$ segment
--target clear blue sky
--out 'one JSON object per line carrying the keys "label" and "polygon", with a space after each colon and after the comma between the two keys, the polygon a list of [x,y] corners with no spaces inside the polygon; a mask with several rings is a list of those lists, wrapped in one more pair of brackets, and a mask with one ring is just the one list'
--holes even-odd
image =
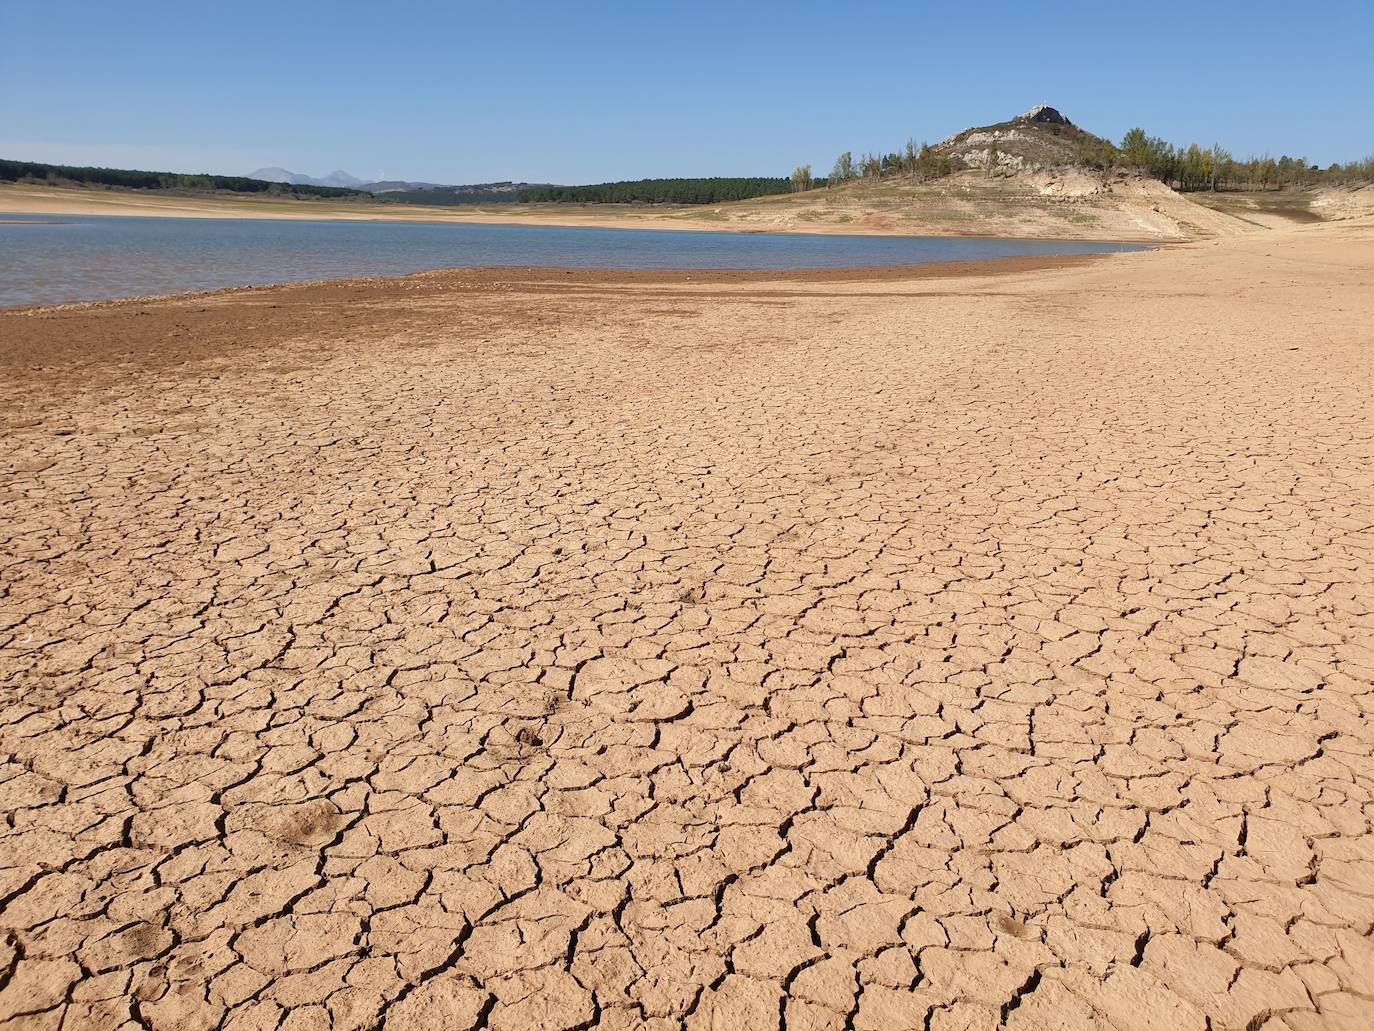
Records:
{"label": "clear blue sky", "polygon": [[1236,153],[1290,153],[1324,164],[1374,153],[1374,0],[1338,3],[997,3],[748,3],[415,2],[240,4],[0,1],[0,157],[238,175],[269,164],[319,176],[339,167],[359,176],[469,182],[510,179],[572,183],[656,176],[786,174],[803,161],[824,173],[840,150],[896,150],[908,136],[932,141],[1048,101],[1084,127],[1115,139],[1136,123],[1175,142],[1222,143]]}

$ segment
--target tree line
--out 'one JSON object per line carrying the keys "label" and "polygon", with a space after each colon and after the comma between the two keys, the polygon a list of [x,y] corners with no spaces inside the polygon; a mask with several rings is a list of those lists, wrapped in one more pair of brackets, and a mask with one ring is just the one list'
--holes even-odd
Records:
{"label": "tree line", "polygon": [[411,190],[389,190],[373,195],[381,202],[435,206],[489,205],[514,203],[518,193],[516,189],[493,186],[489,188],[475,187],[435,187]]}
{"label": "tree line", "polygon": [[890,176],[901,176],[923,181],[945,177],[963,167],[962,163],[936,150],[927,143],[916,144],[913,139],[908,139],[903,150],[886,153],[863,153],[856,159],[852,151],[846,151],[837,158],[828,178],[819,181],[818,185],[835,185],[854,180],[875,180]]}
{"label": "tree line", "polygon": [[[1078,165],[1101,170],[1136,169],[1179,191],[1240,189],[1265,190],[1291,185],[1348,184],[1374,181],[1374,156],[1345,164],[1333,164],[1323,169],[1300,157],[1283,156],[1275,159],[1268,155],[1238,159],[1219,145],[1177,147],[1136,127],[1125,134],[1120,145],[1079,131]],[[960,158],[909,139],[903,150],[884,154],[843,152],[836,160],[828,179],[812,179],[810,165],[799,166],[787,182],[793,192],[848,182],[896,177],[926,181],[941,178],[968,167]],[[991,145],[988,165],[997,167],[996,144]]]}
{"label": "tree line", "polygon": [[131,189],[159,189],[197,191],[228,191],[238,193],[263,193],[292,196],[329,197],[370,197],[365,191],[338,187],[284,184],[245,177],[174,173],[61,165],[0,159],[0,181],[20,181],[104,186]]}
{"label": "tree line", "polygon": [[654,179],[616,182],[581,186],[542,186],[520,190],[516,197],[519,203],[584,203],[707,204],[748,199],[787,192],[791,185],[790,180],[776,177],[750,177],[740,178],[718,177],[714,178]]}
{"label": "tree line", "polygon": [[1347,184],[1374,180],[1374,156],[1344,164],[1335,163],[1323,169],[1304,158],[1284,155],[1277,159],[1267,154],[1238,159],[1218,143],[1204,148],[1195,143],[1178,147],[1137,127],[1127,131],[1119,146],[1103,139],[1086,144],[1080,154],[1080,164],[1104,170],[1119,167],[1136,169],[1157,179],[1180,192],[1234,189],[1262,190],[1322,184]]}

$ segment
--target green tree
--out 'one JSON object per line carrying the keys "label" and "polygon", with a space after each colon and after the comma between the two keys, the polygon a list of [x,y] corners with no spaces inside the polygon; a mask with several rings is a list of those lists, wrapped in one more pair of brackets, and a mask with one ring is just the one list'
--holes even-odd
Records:
{"label": "green tree", "polygon": [[1148,167],[1150,160],[1150,150],[1149,139],[1142,128],[1137,127],[1129,130],[1122,139],[1119,149],[1123,163],[1128,166],[1142,169]]}
{"label": "green tree", "polygon": [[1133,128],[1126,133],[1119,149],[1122,164],[1145,172],[1168,183],[1179,177],[1180,161],[1172,146],[1160,138],[1147,136],[1142,128]]}
{"label": "green tree", "polygon": [[1105,171],[1111,169],[1119,161],[1119,153],[1117,149],[1109,140],[1097,140],[1089,138],[1080,141],[1078,151],[1078,163],[1083,166]]}
{"label": "green tree", "polygon": [[1259,178],[1262,189],[1267,189],[1272,185],[1277,186],[1279,182],[1279,166],[1273,158],[1266,155],[1260,163]]}
{"label": "green tree", "polygon": [[1211,159],[1212,179],[1210,187],[1213,191],[1217,191],[1219,183],[1225,183],[1230,180],[1234,172],[1234,161],[1231,154],[1218,143],[1211,148]]}
{"label": "green tree", "polygon": [[844,182],[855,177],[855,167],[852,152],[846,151],[837,158],[830,176],[830,182]]}
{"label": "green tree", "polygon": [[916,160],[917,171],[920,179],[924,181],[940,176],[940,160],[931,146],[923,141],[919,149]]}

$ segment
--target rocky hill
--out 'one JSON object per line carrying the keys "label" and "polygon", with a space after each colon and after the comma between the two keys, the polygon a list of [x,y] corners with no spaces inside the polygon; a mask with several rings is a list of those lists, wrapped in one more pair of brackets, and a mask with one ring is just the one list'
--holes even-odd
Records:
{"label": "rocky hill", "polygon": [[937,153],[967,167],[988,169],[992,166],[1008,172],[1038,171],[1053,168],[1076,165],[1085,148],[1101,146],[1105,140],[1078,127],[1055,108],[1040,105],[1008,121],[992,125],[967,129],[933,146]]}
{"label": "rocky hill", "polygon": [[1207,207],[1157,181],[1129,170],[1097,171],[1083,167],[1081,157],[1107,145],[1106,140],[1079,127],[1054,107],[1040,105],[1007,121],[964,130],[931,147],[953,172],[933,178],[900,175],[858,179],[835,186],[676,214],[677,220],[705,220],[747,230],[990,236],[1034,238],[1182,241],[1242,233],[1262,228],[1258,221]]}
{"label": "rocky hill", "polygon": [[965,129],[931,147],[951,173],[931,178],[901,174],[859,179],[833,186],[672,215],[682,221],[704,220],[747,230],[990,236],[1036,238],[1178,241],[1236,234],[1264,228],[1258,220],[1201,204],[1158,181],[1130,170],[1099,171],[1083,166],[1082,158],[1110,145],[1103,138],[1081,128],[1054,107],[1042,104],[1005,122]]}

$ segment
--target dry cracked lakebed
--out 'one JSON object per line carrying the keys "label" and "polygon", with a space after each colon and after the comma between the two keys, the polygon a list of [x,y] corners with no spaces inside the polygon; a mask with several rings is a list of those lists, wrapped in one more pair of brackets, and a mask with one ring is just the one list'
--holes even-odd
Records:
{"label": "dry cracked lakebed", "polygon": [[0,315],[0,1029],[789,1029],[1140,1028],[1290,1031],[1374,1027],[1374,687],[1374,228],[1325,226],[1148,254],[934,273],[787,276],[456,273]]}

